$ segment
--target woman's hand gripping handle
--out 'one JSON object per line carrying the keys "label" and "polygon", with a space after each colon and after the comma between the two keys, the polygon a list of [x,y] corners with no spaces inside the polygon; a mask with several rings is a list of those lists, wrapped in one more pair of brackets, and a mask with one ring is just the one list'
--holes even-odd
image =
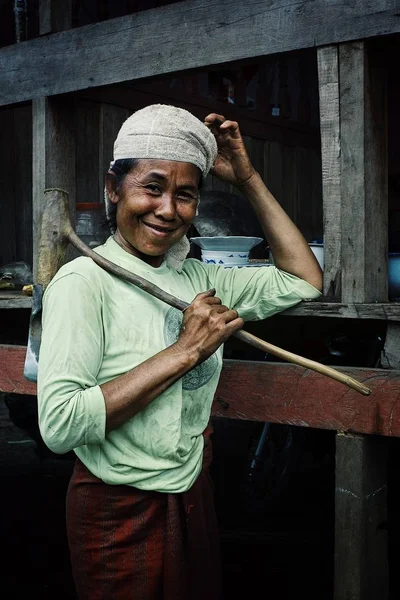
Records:
{"label": "woman's hand gripping handle", "polygon": [[215,296],[215,288],[197,295],[189,306],[185,309],[182,327],[176,344],[187,351],[193,358],[194,366],[200,364],[212,355],[230,336],[243,327],[244,321],[240,318],[235,310],[231,310],[222,304],[220,299]]}

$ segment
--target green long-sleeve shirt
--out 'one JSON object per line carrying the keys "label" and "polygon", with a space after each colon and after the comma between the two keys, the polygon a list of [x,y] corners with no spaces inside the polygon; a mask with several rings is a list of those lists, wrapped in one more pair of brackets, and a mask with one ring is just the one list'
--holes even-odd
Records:
{"label": "green long-sleeve shirt", "polygon": [[[106,433],[106,409],[100,385],[125,373],[176,341],[182,320],[181,313],[130,284],[107,273],[88,258],[81,257],[63,266],[49,285],[44,296],[43,325],[38,378],[39,424],[44,441],[54,452],[63,453],[72,449],[93,474],[109,484],[127,484],[143,489],[165,492],[181,492],[190,488],[200,471],[202,462],[203,432],[209,421],[211,408],[222,365],[222,346],[213,356],[180,379],[139,413],[118,428]],[[236,310],[245,321],[267,318],[305,299],[319,297],[319,291],[305,281],[272,267],[226,269],[191,259],[186,260],[180,273],[163,263],[159,268],[154,268],[125,251],[111,238],[95,250],[115,263],[144,277],[170,293],[190,303],[197,293],[213,288],[224,304]]]}

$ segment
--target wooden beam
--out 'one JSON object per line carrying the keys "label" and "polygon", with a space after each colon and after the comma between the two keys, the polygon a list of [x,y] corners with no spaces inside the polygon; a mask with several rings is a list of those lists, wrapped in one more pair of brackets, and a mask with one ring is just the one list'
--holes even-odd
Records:
{"label": "wooden beam", "polygon": [[226,2],[218,0],[189,0],[48,36],[4,48],[0,52],[0,70],[2,77],[0,104],[4,105],[30,99],[184,70],[209,66],[231,61],[395,33],[400,31],[397,3],[392,0],[377,0],[372,3],[347,3],[344,11],[342,0],[304,0],[290,4],[285,0],[269,3],[256,0]]}
{"label": "wooden beam", "polygon": [[288,424],[318,428],[400,437],[400,375],[398,371],[352,368],[339,368],[340,371],[347,373],[372,389],[371,397],[365,398],[330,379],[292,365],[244,361],[225,360],[220,382],[215,396],[214,413],[217,416]]}
{"label": "wooden beam", "polygon": [[340,129],[339,90],[339,74],[338,51],[337,45],[317,49],[319,90],[322,169],[324,241],[324,296],[340,299],[341,291],[341,208]]}
{"label": "wooden beam", "polygon": [[400,321],[400,303],[346,303],[324,302],[308,302],[303,302],[278,314],[281,316],[321,317],[335,318],[358,319],[379,320]]}
{"label": "wooden beam", "polygon": [[0,290],[0,309],[31,309],[32,301],[30,297],[23,295],[21,291],[7,290]]}
{"label": "wooden beam", "polygon": [[[392,322],[396,322],[400,321],[400,303],[350,304],[319,302],[302,302],[296,306],[280,313],[276,316],[332,318],[336,318],[376,320],[384,320]],[[31,299],[16,292],[0,291],[0,309],[5,308],[30,308],[31,304]]]}
{"label": "wooden beam", "polygon": [[24,379],[23,374],[26,352],[26,347],[22,346],[8,346],[0,345],[0,392],[35,395],[37,393],[35,384]]}
{"label": "wooden beam", "polygon": [[44,199],[43,193],[46,188],[57,187],[66,190],[69,194],[71,213],[73,219],[75,212],[75,123],[74,98],[34,98],[32,105],[33,129],[33,229],[33,268],[34,282],[36,278],[40,224]]}
{"label": "wooden beam", "polygon": [[379,598],[384,600],[389,599],[388,580],[387,501],[387,440],[380,437],[337,434],[336,439],[335,514],[335,573],[334,600],[375,600]]}
{"label": "wooden beam", "polygon": [[[318,374],[293,365],[277,363],[225,360],[220,382],[215,397],[213,412],[215,416],[246,420],[281,423],[325,429],[400,437],[400,372],[376,369],[342,368],[338,369],[363,382],[373,390],[371,396],[365,397],[330,379]],[[0,392],[34,393],[33,384],[24,380],[23,375],[26,348],[21,346],[0,346]]]}
{"label": "wooden beam", "polygon": [[342,302],[387,302],[388,294],[387,256],[388,200],[387,186],[386,67],[378,52],[363,41],[339,46],[340,80],[341,213],[342,289]]}

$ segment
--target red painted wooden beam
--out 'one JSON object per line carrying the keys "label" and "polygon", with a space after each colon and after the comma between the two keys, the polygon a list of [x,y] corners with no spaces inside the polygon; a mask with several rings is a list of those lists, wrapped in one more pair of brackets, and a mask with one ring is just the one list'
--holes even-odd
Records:
{"label": "red painted wooden beam", "polygon": [[[244,419],[306,426],[325,429],[400,437],[400,371],[359,368],[338,368],[343,372],[366,384],[373,391],[369,397],[365,397],[341,384],[317,373],[289,364],[277,363],[225,360],[213,407],[213,415],[237,419]],[[0,391],[24,394],[36,394],[36,385],[25,380],[23,376],[23,370],[26,348],[19,346],[0,346]]]}
{"label": "red painted wooden beam", "polygon": [[26,350],[25,346],[0,346],[0,392],[8,392],[14,394],[30,394],[34,396],[36,395],[36,384],[26,380],[24,377],[24,367]]}
{"label": "red painted wooden beam", "polygon": [[24,378],[23,374],[26,351],[26,347],[22,346],[18,346],[0,345],[0,392],[36,395],[36,384],[28,381]]}
{"label": "red painted wooden beam", "polygon": [[339,370],[362,382],[372,390],[372,394],[366,397],[327,377],[294,365],[287,364],[239,361],[225,361],[213,408],[213,414],[217,416],[289,424],[342,431],[400,437],[400,371],[362,368],[339,368]]}

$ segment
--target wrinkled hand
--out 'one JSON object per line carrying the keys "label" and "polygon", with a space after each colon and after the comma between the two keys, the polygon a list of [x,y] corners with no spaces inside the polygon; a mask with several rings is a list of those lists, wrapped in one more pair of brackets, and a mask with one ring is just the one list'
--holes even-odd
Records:
{"label": "wrinkled hand", "polygon": [[214,113],[210,113],[205,119],[204,123],[211,131],[214,135],[218,146],[218,154],[214,164],[211,170],[212,174],[223,180],[228,182],[235,186],[239,186],[245,183],[256,173],[248,155],[240,132],[238,123],[235,121],[226,120],[224,116]]}
{"label": "wrinkled hand", "polygon": [[221,300],[215,296],[215,289],[198,294],[184,312],[183,323],[177,343],[185,348],[189,352],[195,352],[197,359],[196,364],[199,364],[208,358],[234,333],[243,327],[244,323],[235,310],[230,310],[225,306],[221,304]]}

